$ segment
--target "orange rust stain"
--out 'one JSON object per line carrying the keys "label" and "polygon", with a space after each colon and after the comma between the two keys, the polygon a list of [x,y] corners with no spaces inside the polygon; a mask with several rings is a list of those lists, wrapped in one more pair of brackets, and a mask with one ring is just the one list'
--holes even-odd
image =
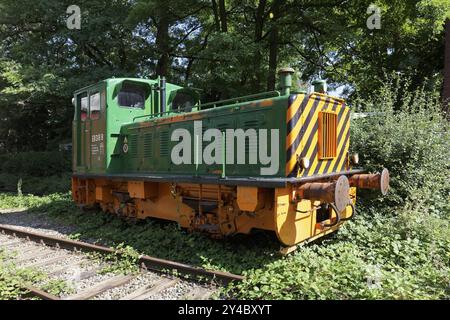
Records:
{"label": "orange rust stain", "polygon": [[273,106],[273,100],[265,100],[259,103],[259,105],[263,107],[266,107]]}
{"label": "orange rust stain", "polygon": [[201,115],[197,114],[193,114],[191,115],[181,115],[173,116],[168,118],[160,119],[153,119],[146,121],[140,122],[141,129],[142,128],[149,127],[157,125],[167,124],[179,122],[187,120],[199,120],[203,118]]}
{"label": "orange rust stain", "polygon": [[185,116],[187,120],[198,120],[203,118],[203,115],[197,114],[189,114]]}

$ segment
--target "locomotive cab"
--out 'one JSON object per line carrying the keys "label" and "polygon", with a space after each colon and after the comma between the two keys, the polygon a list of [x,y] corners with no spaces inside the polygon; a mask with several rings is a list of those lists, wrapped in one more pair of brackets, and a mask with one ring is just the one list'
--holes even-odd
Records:
{"label": "locomotive cab", "polygon": [[121,127],[126,124],[135,122],[144,117],[156,117],[173,113],[188,112],[195,111],[195,107],[199,102],[198,94],[193,90],[166,83],[160,80],[132,79],[117,78],[119,79],[108,79],[91,86],[85,87],[75,92],[72,101],[75,109],[73,123],[73,171],[80,173],[106,173],[110,166],[115,167],[114,156],[119,153],[122,144],[121,137]]}

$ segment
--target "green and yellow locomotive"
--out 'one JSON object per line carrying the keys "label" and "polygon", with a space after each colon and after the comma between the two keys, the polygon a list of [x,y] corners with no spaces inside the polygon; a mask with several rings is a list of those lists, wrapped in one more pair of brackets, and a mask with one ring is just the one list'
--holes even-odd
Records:
{"label": "green and yellow locomotive", "polygon": [[79,204],[88,206],[98,204],[104,211],[138,219],[152,217],[176,221],[183,228],[205,232],[217,237],[250,232],[254,229],[273,230],[284,246],[291,247],[305,240],[312,240],[337,230],[343,223],[354,215],[357,188],[378,189],[385,195],[389,186],[389,174],[385,168],[381,173],[371,174],[352,167],[358,164],[358,155],[349,153],[350,110],[343,100],[325,94],[320,82],[313,93],[291,91],[292,69],[280,69],[280,90],[204,104],[200,104],[196,91],[167,83],[163,78],[155,80],[127,78],[108,79],[74,92],[75,114],[73,124],[73,167],[72,190],[73,199]]}

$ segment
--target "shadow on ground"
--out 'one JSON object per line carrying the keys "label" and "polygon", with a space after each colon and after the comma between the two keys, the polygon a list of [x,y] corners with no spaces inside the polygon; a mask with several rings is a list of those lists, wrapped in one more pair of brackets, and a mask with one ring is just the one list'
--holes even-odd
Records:
{"label": "shadow on ground", "polygon": [[77,208],[67,196],[61,199],[55,200],[26,209],[19,210],[15,209],[0,211],[0,223],[12,226],[26,227],[48,232],[54,235],[60,234],[91,243],[96,243],[111,246],[116,246],[122,243],[133,248],[140,253],[156,257],[190,264],[200,267],[222,270],[239,274],[248,270],[261,268],[269,263],[281,258],[278,253],[280,245],[273,233],[258,231],[249,236],[239,235],[222,239],[212,239],[205,235],[196,233],[189,233],[179,228],[176,223],[152,219],[148,219],[140,221],[128,221],[110,214],[106,214],[98,210],[83,211]]}

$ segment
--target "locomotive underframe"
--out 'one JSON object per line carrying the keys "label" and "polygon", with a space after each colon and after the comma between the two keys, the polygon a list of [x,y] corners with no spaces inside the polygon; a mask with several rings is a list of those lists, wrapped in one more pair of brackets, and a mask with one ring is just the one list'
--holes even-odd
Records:
{"label": "locomotive underframe", "polygon": [[[340,214],[340,219],[336,221],[337,214],[330,204],[319,200],[302,199],[299,187],[308,182],[296,184],[288,183],[279,187],[241,186],[184,182],[145,181],[129,179],[112,179],[100,176],[90,177],[73,175],[72,180],[72,195],[77,204],[85,206],[99,205],[103,211],[124,217],[137,219],[156,218],[175,221],[183,228],[193,231],[199,231],[207,233],[214,237],[230,236],[237,233],[248,234],[254,229],[274,231],[281,242],[286,246],[292,246],[307,240],[313,240],[336,230],[342,223],[353,215],[354,206],[348,205]],[[334,183],[339,176],[332,175],[308,180],[324,183]],[[354,205],[356,201],[356,187],[350,187],[348,197]]]}

